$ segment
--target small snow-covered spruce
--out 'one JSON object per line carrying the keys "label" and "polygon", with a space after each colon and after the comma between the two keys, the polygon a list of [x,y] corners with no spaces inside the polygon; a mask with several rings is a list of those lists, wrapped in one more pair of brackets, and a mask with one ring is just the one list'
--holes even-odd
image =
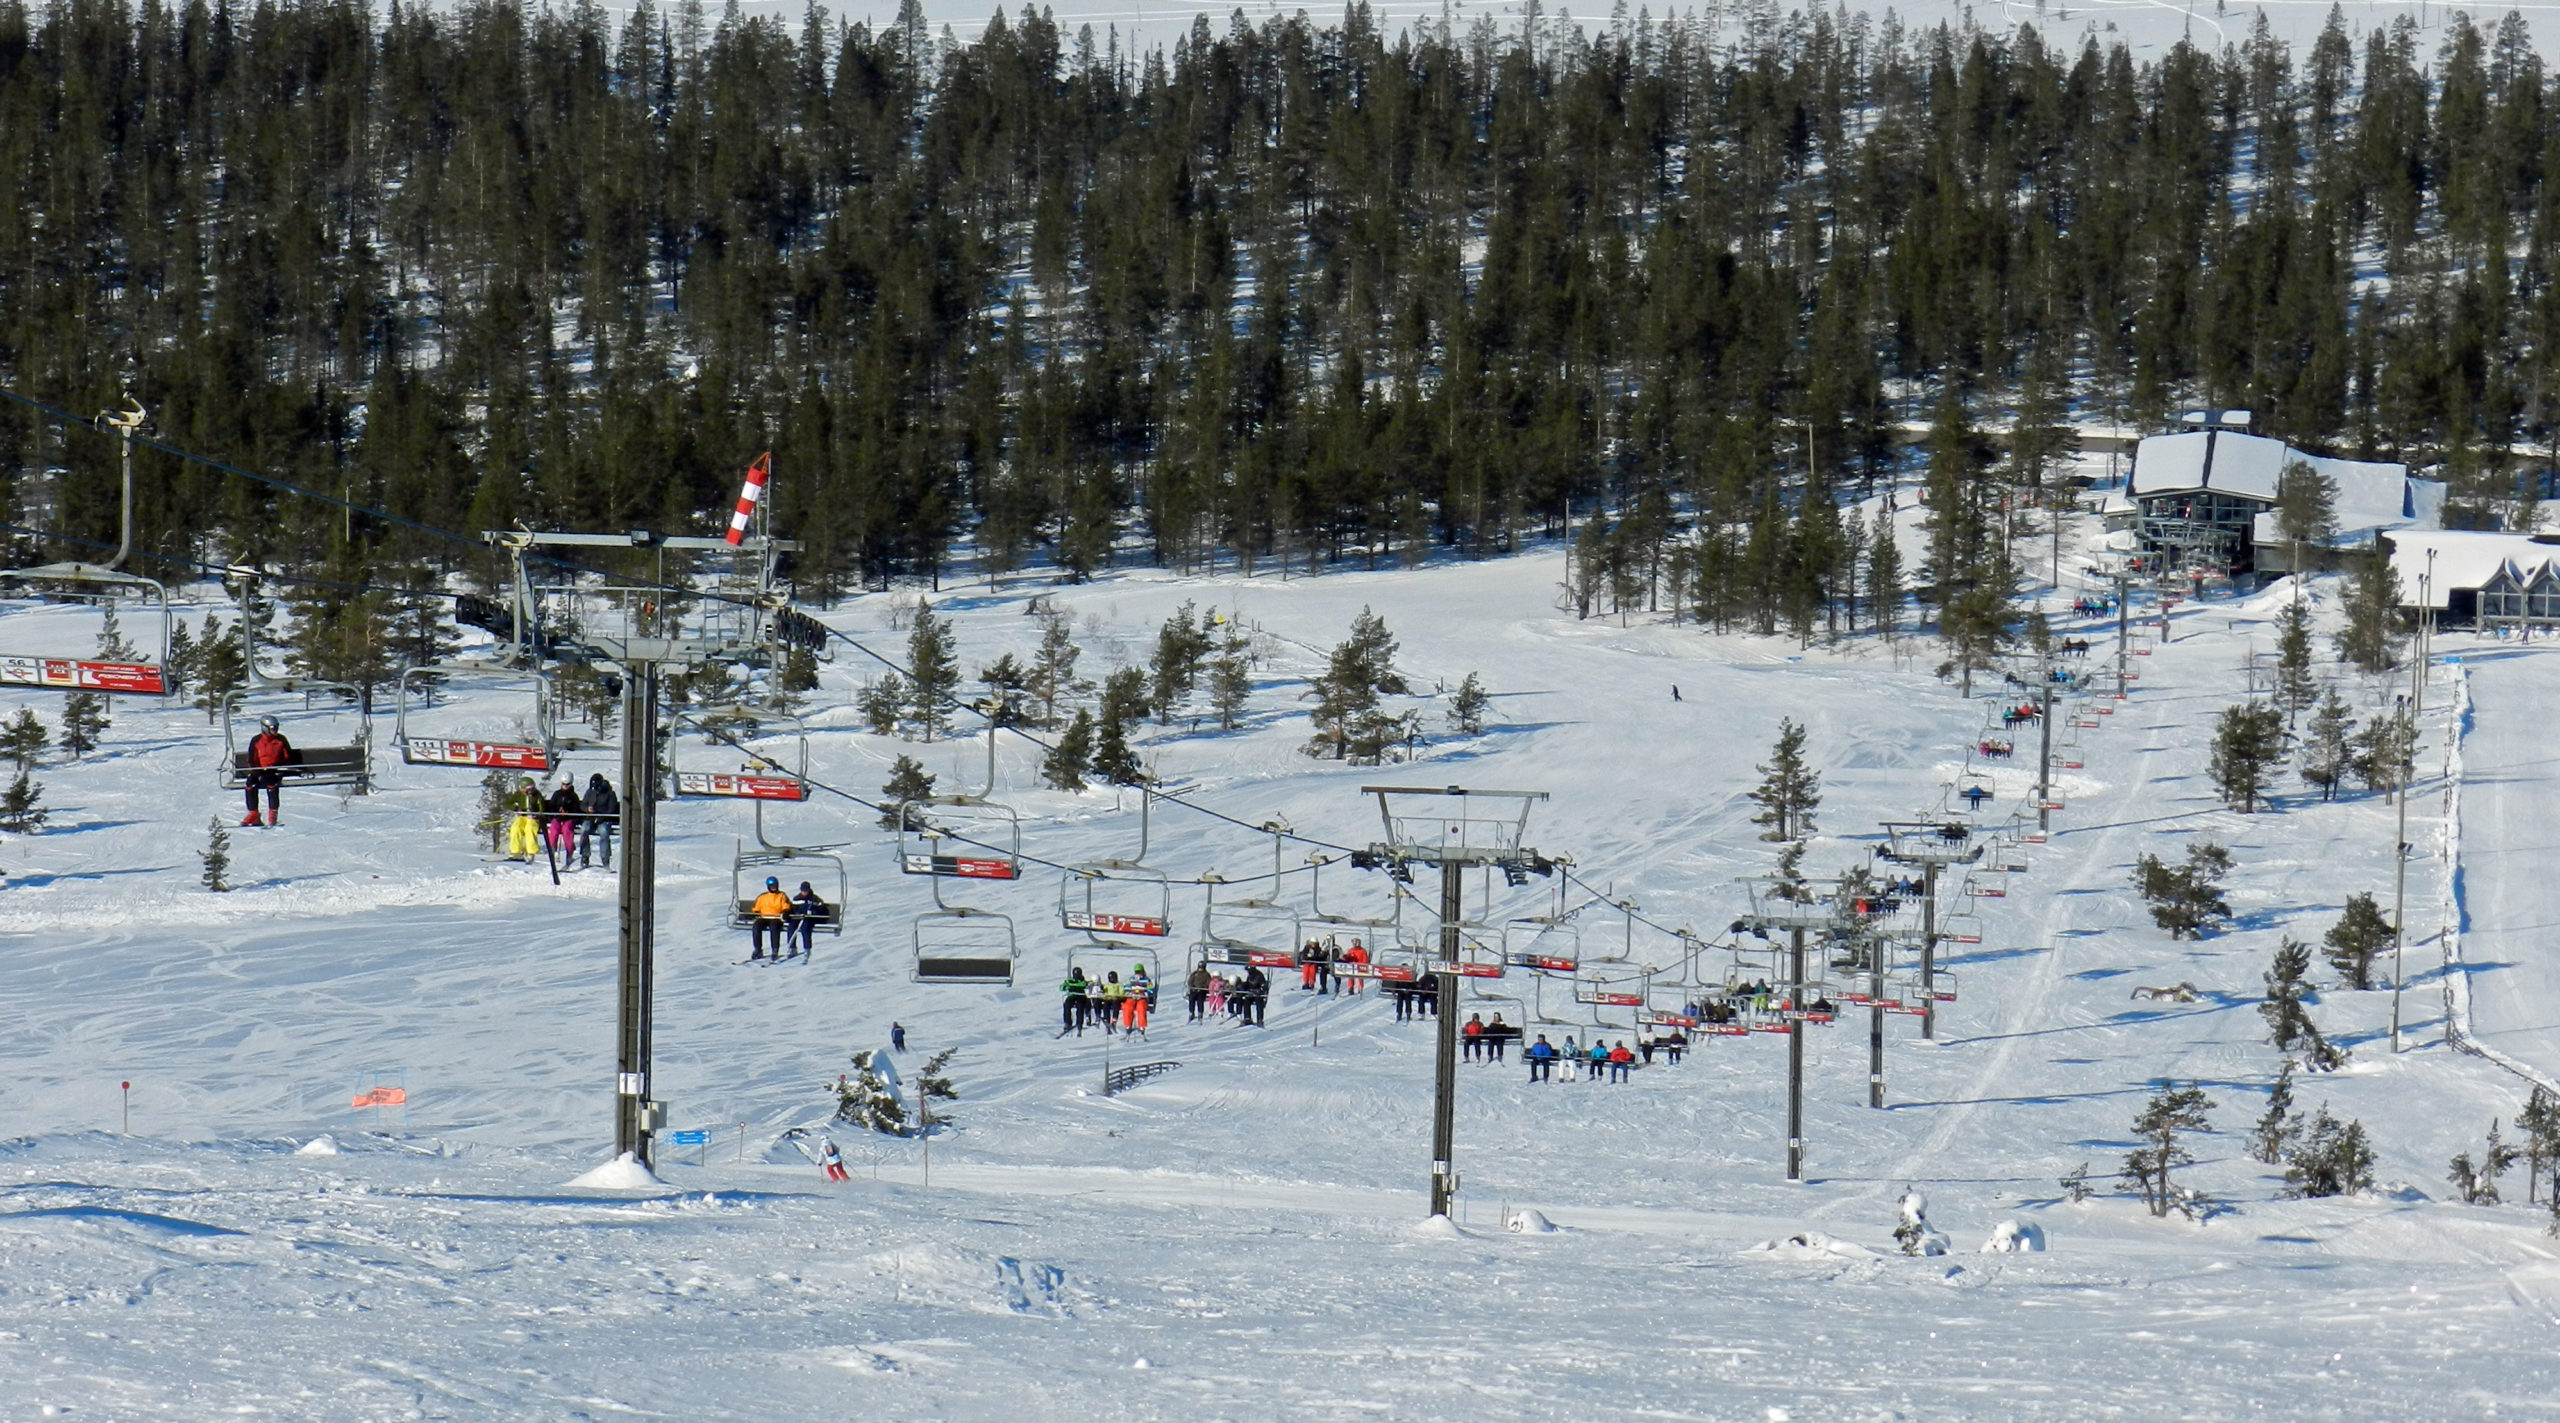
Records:
{"label": "small snow-covered spruce", "polygon": [[209,819],[209,836],[207,846],[200,854],[202,865],[201,883],[205,889],[217,893],[228,892],[231,888],[227,876],[230,860],[229,852],[230,840],[228,829],[222,817],[216,816]]}
{"label": "small snow-covered spruce", "polygon": [[1093,758],[1094,722],[1089,709],[1080,708],[1043,760],[1042,777],[1052,789],[1068,792],[1082,792],[1086,787],[1086,775]]}
{"label": "small snow-covered spruce", "polygon": [[2284,1062],[2270,1092],[2267,1108],[2253,1128],[2249,1140],[2248,1155],[2261,1163],[2271,1165],[2279,1163],[2287,1146],[2300,1129],[2293,1111],[2293,1091],[2294,1061],[2289,1055]]}
{"label": "small snow-covered spruce", "polygon": [[[2548,1169],[2560,1178],[2560,1098],[2555,1098],[2542,1086],[2536,1084],[2527,1105],[2518,1116],[2518,1126],[2524,1137],[2523,1153],[2527,1168],[2528,1202],[2535,1200],[2543,1172]],[[2553,1200],[2560,1204],[2560,1179],[2554,1180]]]}
{"label": "small snow-covered spruce", "polygon": [[51,734],[32,708],[22,708],[4,727],[0,727],[0,756],[12,762],[20,772],[28,772],[35,768],[51,742]]}
{"label": "small snow-covered spruce", "polygon": [[33,781],[28,771],[20,769],[5,791],[0,793],[0,830],[21,833],[32,833],[40,828],[50,813],[42,804],[43,786]]}
{"label": "small snow-covered spruce", "polygon": [[2405,708],[2372,720],[2350,738],[2350,767],[2358,780],[2370,791],[2391,792],[2406,784],[2414,767],[2416,731],[2413,715]]}
{"label": "small snow-covered spruce", "polygon": [[2210,756],[2209,771],[2217,792],[2228,806],[2243,814],[2254,813],[2266,791],[2270,774],[2281,761],[2284,730],[2281,714],[2273,707],[2255,699],[2224,709],[2218,720]]}
{"label": "small snow-covered spruce", "polygon": [[2375,1158],[2359,1121],[2340,1122],[2323,1105],[2314,1119],[2304,1127],[2286,1157],[2286,1189],[2281,1193],[2288,1198],[2313,1198],[2339,1196],[2369,1189],[2373,1185],[2372,1172]]}
{"label": "small snow-covered spruce", "polygon": [[2232,871],[2233,863],[2228,851],[2219,845],[2206,842],[2188,844],[2185,863],[2172,867],[2148,852],[2138,859],[2134,875],[2135,887],[2148,906],[2156,925],[2170,932],[2174,939],[2202,939],[2233,917],[2230,907],[2219,891],[2220,882]]}
{"label": "small snow-covered spruce", "polygon": [[2337,923],[2324,935],[2328,962],[2346,977],[2348,986],[2359,991],[2373,989],[2372,970],[2376,955],[2392,941],[2393,927],[2380,913],[2374,897],[2367,892],[2350,896]]}
{"label": "small snow-covered spruce", "polygon": [[2496,1181],[2515,1163],[2519,1153],[2515,1147],[2502,1139],[2498,1122],[2493,1119],[2481,1159],[2476,1164],[2468,1152],[2458,1153],[2450,1163],[2447,1177],[2468,1204],[2499,1204],[2501,1197]]}
{"label": "small snow-covered spruce", "polygon": [[2076,1205],[2087,1201],[2093,1193],[2089,1172],[2089,1163],[2085,1161],[2058,1181],[2068,1201]]}
{"label": "small snow-covered spruce", "polygon": [[2301,746],[2299,772],[2304,783],[2320,791],[2322,801],[2333,800],[2341,783],[2350,772],[2352,760],[2351,743],[2356,725],[2348,707],[2333,687],[2327,691],[2313,716]]}
{"label": "small snow-covered spruce", "polygon": [[960,1096],[948,1075],[948,1065],[957,1048],[945,1048],[928,1059],[918,1071],[916,1082],[920,1121],[925,1130],[952,1125],[952,1120],[948,1113],[938,1108],[935,1103],[958,1101]]}
{"label": "small snow-covered spruce", "polygon": [[2307,980],[2309,949],[2289,936],[2281,942],[2264,977],[2267,994],[2259,1010],[2269,1027],[2271,1044],[2283,1052],[2300,1051],[2304,1065],[2317,1072],[2333,1071],[2347,1061],[2349,1051],[2328,1042],[2311,1018],[2305,1003],[2312,990]]}
{"label": "small snow-covered spruce", "polygon": [[1815,813],[1821,803],[1820,774],[1808,766],[1804,757],[1805,727],[1785,717],[1773,747],[1771,761],[1756,766],[1764,780],[1747,795],[1761,809],[1752,822],[1767,827],[1760,836],[1764,840],[1782,842],[1804,840],[1816,831]]}
{"label": "small snow-covered spruce", "polygon": [[890,776],[881,789],[884,807],[878,823],[884,829],[900,829],[903,821],[907,828],[921,827],[924,816],[911,808],[934,795],[935,778],[914,758],[901,754],[895,759]]}
{"label": "small snow-covered spruce", "polygon": [[2157,1090],[2133,1125],[2134,1133],[2146,1143],[2127,1155],[2121,1176],[2137,1190],[2154,1217],[2164,1217],[2174,1208],[2195,1214],[2189,1204],[2194,1198],[2175,1189],[2172,1173],[2176,1167],[2194,1161],[2181,1140],[2182,1135],[2212,1131],[2207,1114],[2217,1104],[2198,1087],[2173,1088],[2164,1084]]}
{"label": "small snow-covered spruce", "polygon": [[1243,640],[1230,636],[1224,644],[1220,655],[1210,666],[1208,681],[1211,704],[1218,716],[1221,730],[1234,730],[1248,703],[1253,687]]}
{"label": "small snow-covered spruce", "polygon": [[1459,734],[1469,736],[1482,735],[1484,714],[1489,705],[1490,698],[1476,673],[1470,671],[1452,695],[1447,715],[1448,725]]}
{"label": "small snow-covered spruce", "polygon": [[1948,1238],[1928,1222],[1926,1215],[1927,1200],[1925,1196],[1907,1187],[1898,1202],[1899,1222],[1892,1234],[1904,1254],[1910,1256],[1936,1256],[1948,1254],[1950,1246]]}
{"label": "small snow-covered spruce", "polygon": [[110,724],[103,698],[93,693],[80,692],[67,695],[63,704],[61,729],[57,744],[76,760],[98,747],[101,736]]}
{"label": "small snow-covered spruce", "polygon": [[875,1064],[875,1053],[867,1049],[852,1054],[853,1073],[842,1075],[830,1086],[837,1099],[835,1120],[893,1136],[908,1135],[909,1125],[906,1109]]}

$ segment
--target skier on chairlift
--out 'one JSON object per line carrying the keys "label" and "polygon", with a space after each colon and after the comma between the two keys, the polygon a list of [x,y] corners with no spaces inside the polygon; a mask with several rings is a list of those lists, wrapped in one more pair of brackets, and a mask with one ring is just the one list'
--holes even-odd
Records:
{"label": "skier on chairlift", "polygon": [[815,927],[826,917],[827,906],[809,881],[803,881],[791,899],[791,906],[786,915],[786,942],[790,947],[792,957],[813,957]]}
{"label": "skier on chairlift", "polygon": [[242,824],[245,828],[261,825],[257,803],[259,791],[264,790],[267,803],[263,825],[273,828],[278,822],[278,804],[283,768],[298,759],[298,754],[279,730],[277,719],[272,715],[261,718],[261,729],[249,746],[250,770],[244,783],[245,812]]}
{"label": "skier on chairlift", "polygon": [[590,864],[591,851],[601,848],[600,864],[611,869],[614,839],[618,830],[621,808],[618,796],[611,785],[600,772],[590,776],[582,803],[583,812],[578,839],[579,864],[583,868]]}
{"label": "skier on chairlift", "polygon": [[789,936],[787,921],[791,901],[781,890],[778,878],[768,876],[763,891],[751,905],[751,961],[764,959],[768,939],[773,947],[773,958],[778,961],[783,955]]}

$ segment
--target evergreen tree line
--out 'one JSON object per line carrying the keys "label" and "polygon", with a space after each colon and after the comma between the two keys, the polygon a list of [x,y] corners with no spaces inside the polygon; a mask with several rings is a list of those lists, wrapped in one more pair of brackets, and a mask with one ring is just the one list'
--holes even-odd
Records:
{"label": "evergreen tree line", "polygon": [[[2002,558],[2076,411],[2145,422],[2188,402],[2254,408],[2264,430],[2308,446],[2443,465],[2473,522],[2527,499],[2510,451],[2560,437],[2560,294],[2552,280],[2560,103],[2518,17],[2483,31],[2456,15],[2432,54],[2407,22],[2359,36],[2337,16],[2301,55],[2260,29],[2218,52],[2185,43],[2141,62],[2121,45],[1755,8],[1739,27],[1621,17],[1596,30],[1427,24],[1392,34],[1359,5],[1334,24],[1241,18],[1139,54],[1025,8],[960,44],[907,13],[884,27],[654,9],[476,0],[457,7],[0,0],[0,381],[82,415],[134,394],[166,439],[439,527],[699,528],[727,505],[746,459],[773,449],[777,527],[810,543],[795,572],[813,595],[943,572],[967,539],[992,569],[1048,560],[1076,577],[1121,557],[1254,568],[1498,549],[1590,519],[1583,606],[1658,605],[1766,627],[1858,619],[1876,565],[1834,503],[1898,471],[1897,425],[1926,428],[1934,531],[1910,567],[1945,615]],[[457,551],[145,451],[139,519],[149,551],[345,570],[419,559],[451,572]],[[81,539],[113,537],[112,442],[0,407],[0,460],[17,520]]]}

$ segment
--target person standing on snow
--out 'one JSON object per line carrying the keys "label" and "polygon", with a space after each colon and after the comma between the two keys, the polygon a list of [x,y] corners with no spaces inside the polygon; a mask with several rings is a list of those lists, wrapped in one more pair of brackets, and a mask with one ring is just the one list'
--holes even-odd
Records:
{"label": "person standing on snow", "polygon": [[502,805],[502,814],[507,817],[507,856],[514,860],[527,862],[542,851],[537,816],[545,806],[538,786],[531,777],[523,777],[516,789],[508,793]]}
{"label": "person standing on snow", "polygon": [[581,867],[590,865],[590,852],[601,844],[600,864],[606,868],[611,868],[613,847],[621,811],[619,797],[601,772],[590,776],[582,803],[583,814],[578,841],[578,856]]}
{"label": "person standing on snow", "polygon": [[787,922],[791,901],[781,890],[778,878],[769,877],[762,892],[750,906],[752,946],[751,961],[762,959],[769,938],[773,948],[773,958],[780,960],[789,938]]}
{"label": "person standing on snow", "polygon": [[281,733],[275,716],[261,718],[261,729],[249,745],[250,769],[244,782],[245,812],[242,825],[248,827],[261,825],[257,803],[259,791],[264,790],[267,803],[263,825],[274,827],[278,820],[278,805],[283,769],[298,760],[298,754]]}
{"label": "person standing on snow", "polygon": [[843,1182],[849,1179],[837,1146],[830,1137],[822,1140],[821,1159],[825,1179],[831,1182]]}

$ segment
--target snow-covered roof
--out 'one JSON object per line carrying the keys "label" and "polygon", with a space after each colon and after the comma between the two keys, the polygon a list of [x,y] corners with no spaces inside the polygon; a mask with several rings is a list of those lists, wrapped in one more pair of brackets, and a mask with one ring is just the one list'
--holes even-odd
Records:
{"label": "snow-covered roof", "polygon": [[[2478,531],[2404,530],[2387,534],[2391,565],[2399,576],[2403,606],[2445,609],[2453,592],[2475,590],[2494,579],[2502,569],[2513,569],[2519,583],[2528,583],[2546,567],[2560,561],[2560,545],[2537,542],[2525,534]],[[2429,551],[2433,551],[2432,578],[2420,587],[2430,568]]]}
{"label": "snow-covered roof", "polygon": [[2136,496],[2207,490],[2273,503],[2282,469],[2298,455],[2280,441],[2221,429],[2148,436],[2137,447],[2131,487]]}
{"label": "snow-covered roof", "polygon": [[[2402,465],[2311,457],[2307,461],[2334,480],[2337,495],[2332,506],[2334,529],[2331,545],[2367,542],[2375,530],[2432,529],[2438,526],[2447,486],[2443,482],[2408,478]],[[2253,523],[2253,541],[2265,546],[2282,540],[2274,512],[2258,513]]]}

